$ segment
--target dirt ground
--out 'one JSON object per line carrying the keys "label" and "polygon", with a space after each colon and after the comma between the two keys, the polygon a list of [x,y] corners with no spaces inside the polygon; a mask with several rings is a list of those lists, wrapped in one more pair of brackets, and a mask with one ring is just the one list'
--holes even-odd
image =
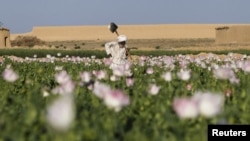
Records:
{"label": "dirt ground", "polygon": [[[129,49],[132,50],[144,51],[161,50],[175,51],[182,50],[203,51],[210,51],[237,50],[242,49],[246,50],[250,49],[250,44],[217,44],[215,43],[215,39],[211,38],[194,38],[192,39],[136,39],[128,40],[127,44]],[[105,43],[111,41],[109,40],[103,41],[89,40],[87,41],[63,41],[47,42],[45,46],[36,46],[33,48],[54,49],[67,49],[72,50],[76,49],[87,50],[104,50],[104,47]]]}
{"label": "dirt ground", "polygon": [[[250,43],[248,44],[217,44],[215,43],[215,39],[211,38],[205,38],[203,39],[199,38],[195,38],[193,39],[136,39],[128,40],[127,44],[129,49],[131,50],[142,51],[163,50],[172,51],[180,51],[184,50],[197,51],[230,51],[243,49],[246,50],[250,50]],[[82,41],[60,41],[46,42],[46,44],[41,46],[36,45],[32,47],[24,47],[16,46],[10,48],[12,49],[19,48],[40,49],[50,49],[71,50],[104,50],[104,47],[105,43],[109,42],[110,40],[103,41],[91,40],[86,40]]]}

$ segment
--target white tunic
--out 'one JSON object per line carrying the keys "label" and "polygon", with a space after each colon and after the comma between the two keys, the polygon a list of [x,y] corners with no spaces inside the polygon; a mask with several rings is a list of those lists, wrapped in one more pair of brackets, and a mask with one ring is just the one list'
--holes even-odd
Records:
{"label": "white tunic", "polygon": [[123,47],[125,48],[120,48],[118,43],[114,41],[113,42],[109,42],[105,44],[105,49],[108,56],[110,54],[111,55],[112,63],[110,67],[113,68],[120,65],[125,64],[127,62],[126,51],[127,46]]}

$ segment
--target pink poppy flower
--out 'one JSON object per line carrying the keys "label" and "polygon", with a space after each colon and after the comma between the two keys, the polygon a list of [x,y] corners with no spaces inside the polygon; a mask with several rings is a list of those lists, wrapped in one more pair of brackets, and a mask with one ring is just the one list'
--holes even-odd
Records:
{"label": "pink poppy flower", "polygon": [[145,56],[140,56],[140,61],[146,61],[147,59],[147,57]]}
{"label": "pink poppy flower", "polygon": [[148,93],[152,95],[157,95],[158,94],[161,87],[156,85],[157,84],[150,84],[148,88]]}
{"label": "pink poppy flower", "polygon": [[235,77],[235,75],[232,69],[228,68],[217,68],[219,69],[214,69],[213,72],[215,78],[220,79],[225,79],[223,80],[229,79],[233,77]]}
{"label": "pink poppy flower", "polygon": [[85,72],[80,73],[80,77],[82,82],[87,83],[89,83],[90,82],[92,78],[92,74],[89,72],[83,71]]}
{"label": "pink poppy flower", "polygon": [[191,77],[191,72],[188,70],[184,70],[182,69],[178,72],[177,73],[178,78],[184,81],[186,81],[190,79]]}
{"label": "pink poppy flower", "polygon": [[153,74],[154,72],[153,68],[149,67],[151,68],[147,68],[146,71],[147,74]]}
{"label": "pink poppy flower", "polygon": [[126,106],[130,104],[130,102],[129,98],[123,91],[119,90],[112,90],[112,91],[104,96],[104,102],[108,108],[113,109],[117,112],[118,112],[123,108],[121,107]]}
{"label": "pink poppy flower", "polygon": [[197,101],[192,100],[188,98],[175,98],[173,102],[173,108],[174,110],[180,118],[195,118],[197,117],[199,113],[198,106],[196,102]]}
{"label": "pink poppy flower", "polygon": [[93,92],[97,97],[102,98],[106,95],[110,93],[111,91],[110,85],[109,87],[107,84],[102,83],[98,81],[97,80],[94,84],[93,88]]}
{"label": "pink poppy flower", "polygon": [[133,86],[134,82],[134,79],[132,78],[126,78],[126,86],[129,87]]}
{"label": "pink poppy flower", "polygon": [[61,72],[55,74],[55,78],[58,83],[61,84],[71,80],[70,76],[68,74],[64,69],[63,71],[59,71]]}
{"label": "pink poppy flower", "polygon": [[105,70],[100,70],[98,71],[94,70],[93,73],[95,77],[99,80],[104,79],[107,77],[107,74]]}
{"label": "pink poppy flower", "polygon": [[241,64],[242,70],[246,72],[250,72],[250,61],[246,61]]}
{"label": "pink poppy flower", "polygon": [[197,92],[193,95],[192,99],[197,102],[200,114],[206,117],[213,117],[217,115],[222,111],[222,107],[224,103],[224,98],[223,94],[216,94],[209,92]]}
{"label": "pink poppy flower", "polygon": [[119,77],[115,75],[111,75],[110,78],[111,81],[115,81],[120,80],[120,77]]}
{"label": "pink poppy flower", "polygon": [[104,58],[103,61],[106,66],[110,66],[112,64],[112,60],[109,58]]}
{"label": "pink poppy flower", "polygon": [[57,99],[52,103],[48,106],[47,111],[46,119],[50,126],[56,130],[61,131],[65,131],[69,129],[75,117],[75,113],[74,102],[72,97],[68,95],[64,95],[66,96],[62,96]]}
{"label": "pink poppy flower", "polygon": [[16,73],[14,71],[11,67],[7,67],[2,73],[3,79],[7,81],[8,82],[15,82],[19,77],[20,76]]}
{"label": "pink poppy flower", "polygon": [[166,72],[162,74],[162,78],[166,81],[168,82],[172,81],[172,77],[171,72]]}
{"label": "pink poppy flower", "polygon": [[131,76],[132,74],[130,68],[130,64],[126,63],[127,64],[120,65],[116,67],[114,67],[112,68],[113,74],[113,75],[120,76]]}
{"label": "pink poppy flower", "polygon": [[69,80],[69,81],[63,83],[56,87],[52,90],[52,93],[57,94],[63,95],[72,94],[74,93],[75,85],[73,81]]}

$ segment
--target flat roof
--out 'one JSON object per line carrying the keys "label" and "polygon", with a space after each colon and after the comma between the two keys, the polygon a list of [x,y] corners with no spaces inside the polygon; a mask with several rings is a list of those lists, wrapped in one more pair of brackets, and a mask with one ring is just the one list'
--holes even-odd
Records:
{"label": "flat roof", "polygon": [[2,27],[0,27],[0,30],[5,30],[9,31],[9,29]]}

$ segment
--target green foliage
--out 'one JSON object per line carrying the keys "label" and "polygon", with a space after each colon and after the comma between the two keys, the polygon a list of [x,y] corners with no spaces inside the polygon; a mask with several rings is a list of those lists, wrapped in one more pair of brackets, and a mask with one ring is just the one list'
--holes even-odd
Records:
{"label": "green foliage", "polygon": [[218,51],[202,51],[204,50],[200,51],[186,50],[177,51],[169,50],[171,51],[158,49],[157,50],[147,51],[133,50],[129,51],[131,52],[131,55],[137,55],[142,56],[140,55],[151,56],[161,56],[165,55],[169,56],[173,56],[181,54],[184,55],[191,54],[196,55],[194,54],[205,53],[222,54],[235,53],[236,53],[248,55],[250,54],[250,50],[245,50],[241,49],[237,50],[230,51],[232,50]]}
{"label": "green foliage", "polygon": [[[101,102],[99,98],[93,95],[92,91],[83,86],[77,85],[74,96],[76,107],[76,118],[71,128],[66,133],[55,132],[48,124],[45,117],[46,112],[45,110],[48,105],[56,96],[52,95],[43,98],[42,90],[49,90],[58,85],[55,80],[54,75],[56,73],[55,66],[61,66],[69,73],[75,82],[79,82],[79,72],[85,71],[102,70],[107,70],[111,74],[107,67],[102,64],[96,64],[93,62],[90,66],[83,63],[74,63],[57,61],[53,63],[33,62],[25,62],[19,63],[6,59],[0,70],[1,73],[7,65],[11,64],[14,70],[19,74],[20,78],[16,82],[12,83],[7,82],[0,78],[1,89],[0,94],[0,140],[26,141],[39,140],[39,141],[58,140],[111,141],[135,141],[139,140],[146,141],[203,141],[207,140],[206,136],[207,124],[212,123],[216,123],[223,119],[227,120],[231,124],[247,124],[250,120],[249,112],[250,94],[250,89],[248,85],[250,80],[250,75],[238,70],[237,75],[241,81],[241,85],[232,85],[227,81],[219,81],[214,78],[211,72],[191,63],[188,68],[192,68],[192,78],[187,82],[183,82],[177,79],[175,74],[173,80],[169,82],[164,81],[159,75],[167,70],[163,67],[154,66],[155,73],[146,76],[145,71],[150,65],[141,66],[137,65],[132,66],[135,82],[133,87],[127,87],[124,79],[115,82],[108,80],[102,80],[114,88],[118,88],[124,90],[131,100],[131,104],[117,113],[109,109]],[[225,107],[222,114],[211,119],[201,117],[194,119],[180,120],[172,109],[172,102],[174,97],[181,96],[191,96],[196,89],[204,90],[222,91],[226,88],[230,88],[234,93],[233,97],[226,98]],[[147,93],[147,84],[152,82],[156,83],[162,87],[158,95],[154,96]],[[190,91],[186,89],[186,83],[191,83],[193,86]],[[50,52],[50,54],[58,53],[57,51]],[[36,51],[29,54],[35,53],[43,56]],[[172,71],[176,72],[178,67]],[[61,52],[64,56],[66,52]]]}
{"label": "green foliage", "polygon": [[37,56],[38,57],[46,57],[48,54],[56,57],[57,53],[61,53],[63,58],[64,57],[67,56],[65,55],[72,56],[87,57],[96,56],[96,58],[101,58],[106,57],[106,52],[102,51],[88,50],[78,50],[80,49],[74,50],[70,50],[48,49],[0,49],[0,56],[14,55],[15,56],[24,58],[27,57],[33,57],[35,53]]}
{"label": "green foliage", "polygon": [[[56,54],[60,52],[64,58],[66,54],[67,55],[72,56],[87,57],[96,56],[96,58],[100,58],[107,57],[106,53],[105,51],[97,50],[81,50],[79,46],[76,47],[76,50],[65,50],[66,46],[64,46],[64,49],[0,49],[0,56],[11,55],[13,55],[19,57],[33,57],[34,54],[37,54],[38,57],[46,57],[47,53],[48,54],[55,56],[56,56]],[[149,56],[160,56],[164,55],[173,56],[181,54],[185,55],[186,54],[198,54],[202,52],[200,51],[185,50],[181,51],[171,51],[163,50],[159,49],[151,51],[140,51],[135,47],[130,49],[130,53],[131,55],[135,55],[142,56],[142,55]],[[225,54],[227,54],[232,52],[233,51],[227,50],[229,51],[201,51],[204,53]],[[248,55],[250,54],[250,50],[234,50],[233,52],[236,53],[238,53]],[[56,46],[56,48],[61,48],[58,46]]]}

